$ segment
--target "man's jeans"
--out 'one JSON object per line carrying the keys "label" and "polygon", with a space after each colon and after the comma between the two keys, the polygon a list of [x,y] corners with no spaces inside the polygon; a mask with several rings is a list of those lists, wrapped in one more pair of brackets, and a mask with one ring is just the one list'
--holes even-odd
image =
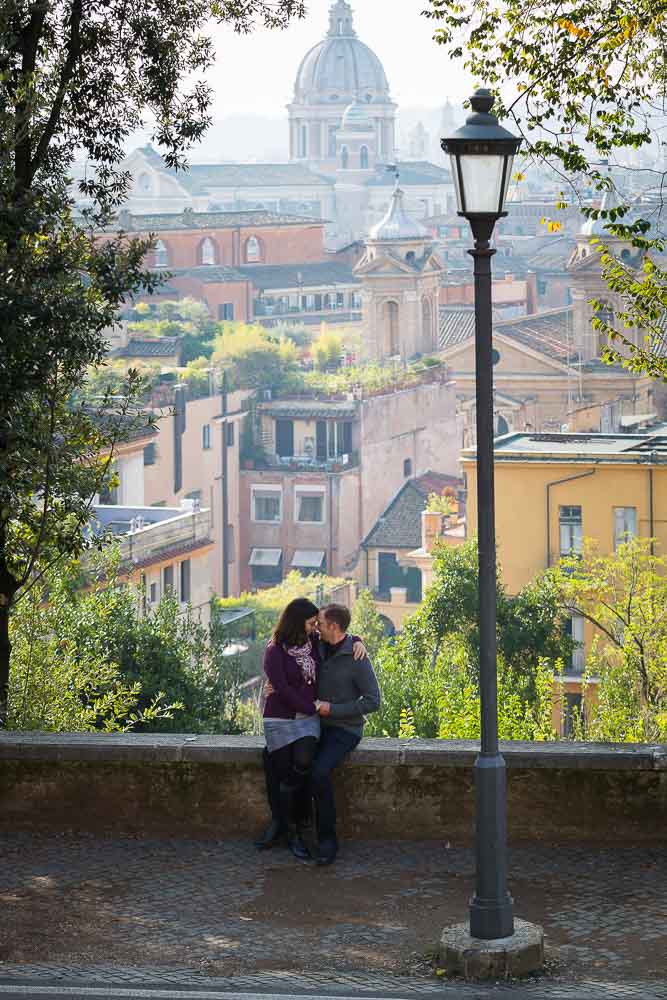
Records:
{"label": "man's jeans", "polygon": [[311,772],[311,786],[317,809],[319,841],[335,840],[336,817],[335,802],[332,781],[332,772],[360,742],[359,736],[341,727],[324,725],[322,729],[320,741]]}

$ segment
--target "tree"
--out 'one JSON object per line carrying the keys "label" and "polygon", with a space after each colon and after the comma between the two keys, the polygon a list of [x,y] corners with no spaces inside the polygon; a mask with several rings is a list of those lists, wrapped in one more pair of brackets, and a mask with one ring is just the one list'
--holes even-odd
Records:
{"label": "tree", "polygon": [[[211,15],[240,31],[250,31],[257,19],[275,28],[304,13],[303,0],[195,0],[187,4],[166,4],[151,0],[130,8],[121,0],[8,0],[0,8],[0,267],[0,312],[3,318],[0,345],[0,727],[5,721],[10,658],[9,620],[12,609],[54,559],[81,551],[91,500],[110,471],[113,448],[127,425],[137,387],[130,379],[119,414],[110,406],[93,416],[82,406],[71,412],[68,398],[84,384],[88,367],[103,362],[106,330],[114,323],[120,307],[141,291],[153,291],[157,279],[142,269],[150,241],[130,240],[121,234],[101,244],[96,237],[127,193],[130,177],[120,169],[126,139],[145,122],[154,122],[153,138],[164,151],[168,167],[183,168],[186,148],[203,134],[209,123],[210,92],[203,78],[214,54],[204,26]],[[74,215],[70,173],[76,154],[87,157],[87,173],[78,190],[88,203],[82,214]],[[105,447],[108,461],[100,465],[93,456]]]}
{"label": "tree", "polygon": [[[434,579],[419,610],[406,622],[399,637],[385,641],[376,660],[383,693],[383,708],[371,723],[374,734],[400,735],[402,712],[407,711],[417,736],[458,738],[479,733],[479,623],[477,543],[475,538],[458,547],[440,545],[434,555]],[[497,610],[499,726],[504,738],[529,739],[551,738],[551,675],[571,651],[571,642],[564,633],[565,612],[558,587],[551,577],[538,578],[513,597],[507,596],[498,573]]]}
{"label": "tree", "polygon": [[10,676],[9,724],[16,729],[37,728],[51,730],[123,730],[131,728],[143,731],[239,732],[238,714],[241,678],[238,664],[222,656],[211,630],[203,626],[168,593],[145,614],[139,613],[144,594],[124,580],[116,546],[109,546],[98,556],[58,567],[16,609],[11,625],[15,650]]}
{"label": "tree", "polygon": [[[571,198],[582,201],[581,179],[586,177],[600,192],[614,184],[599,162],[623,151],[641,149],[652,142],[654,118],[662,113],[667,77],[664,54],[667,37],[666,0],[639,0],[631,6],[611,0],[577,0],[564,6],[561,0],[546,0],[537,6],[529,0],[505,0],[499,5],[490,5],[484,0],[430,0],[426,15],[437,22],[435,36],[438,43],[449,46],[452,57],[461,58],[473,78],[489,85],[503,99],[498,101],[501,116],[510,116],[525,139],[524,160],[543,164],[564,186],[555,213]],[[605,211],[582,204],[582,209],[591,219],[603,218],[605,231],[636,248],[627,258],[603,238],[595,241],[608,287],[619,297],[620,306],[594,318],[593,324],[610,338],[602,358],[657,378],[667,378],[666,340],[662,322],[667,305],[667,273],[658,260],[666,242],[650,208],[633,207],[619,191],[621,206]],[[665,176],[658,169],[653,173],[656,190],[662,190]],[[553,230],[561,227],[556,220],[545,220]],[[515,179],[524,179],[520,170]]]}
{"label": "tree", "polygon": [[139,313],[141,318],[131,323],[129,329],[131,333],[146,336],[178,336],[181,340],[181,360],[184,365],[201,357],[210,359],[213,349],[213,341],[220,325],[213,320],[205,303],[199,302],[191,298],[175,301],[166,301],[159,304],[156,317]]}
{"label": "tree", "polygon": [[591,705],[585,731],[591,738],[650,742],[667,739],[667,558],[653,554],[654,543],[647,539],[635,538],[619,546],[613,555],[600,555],[592,541],[585,542],[583,556],[564,559],[553,577],[561,592],[564,606],[570,615],[580,615],[594,628],[595,637],[586,663],[586,676],[598,675],[597,700]]}
{"label": "tree", "polygon": [[343,348],[342,339],[336,333],[325,331],[315,340],[311,346],[311,354],[317,368],[322,371],[332,368],[335,369],[340,367],[341,357]]}
{"label": "tree", "polygon": [[226,368],[230,372],[232,387],[249,388],[270,388],[278,390],[296,376],[297,351],[293,342],[287,340],[277,341],[261,325],[227,322],[221,324],[222,330],[215,340],[213,346],[212,363]]}
{"label": "tree", "polygon": [[370,590],[362,589],[359,593],[352,610],[352,617],[350,627],[350,633],[361,637],[368,651],[371,660],[375,661],[378,653],[386,638],[385,631]]}

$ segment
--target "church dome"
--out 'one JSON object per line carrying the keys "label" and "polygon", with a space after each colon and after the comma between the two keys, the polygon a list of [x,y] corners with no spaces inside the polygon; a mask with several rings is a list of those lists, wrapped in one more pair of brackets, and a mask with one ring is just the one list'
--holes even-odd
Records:
{"label": "church dome", "polygon": [[[603,217],[598,217],[597,219],[589,218],[583,223],[580,232],[582,236],[591,237],[603,237],[608,240],[613,238],[606,227],[612,223],[612,221],[607,214]],[[605,189],[600,208],[600,210],[607,213],[622,206],[623,202],[616,188],[612,186]],[[611,182],[611,171],[608,169],[608,175]]]}
{"label": "church dome", "polygon": [[342,131],[373,132],[373,124],[367,110],[367,107],[357,101],[355,101],[347,107],[343,115],[342,122]]}
{"label": "church dome", "polygon": [[347,105],[356,100],[365,103],[389,101],[389,85],[381,62],[372,50],[357,38],[353,26],[352,9],[346,0],[337,0],[330,9],[330,24],[327,36],[307,53],[301,63],[296,78],[294,99],[296,103],[314,104],[329,103]]}
{"label": "church dome", "polygon": [[376,241],[428,239],[430,235],[428,230],[406,212],[403,202],[404,194],[397,182],[388,211],[382,220],[370,229],[369,238]]}

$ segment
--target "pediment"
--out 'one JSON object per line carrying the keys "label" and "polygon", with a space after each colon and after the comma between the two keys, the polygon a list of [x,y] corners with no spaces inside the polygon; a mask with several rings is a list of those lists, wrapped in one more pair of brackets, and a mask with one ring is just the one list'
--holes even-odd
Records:
{"label": "pediment", "polygon": [[[567,374],[567,366],[556,360],[509,337],[494,333],[493,342],[500,355],[500,359],[494,369],[494,373],[549,374]],[[475,371],[475,354],[474,333],[468,338],[448,348],[444,348],[438,353],[453,368],[459,371]]]}
{"label": "pediment", "polygon": [[387,275],[405,275],[414,276],[415,272],[415,268],[409,263],[392,254],[382,254],[371,260],[364,258],[355,266],[354,271],[356,275],[378,276]]}

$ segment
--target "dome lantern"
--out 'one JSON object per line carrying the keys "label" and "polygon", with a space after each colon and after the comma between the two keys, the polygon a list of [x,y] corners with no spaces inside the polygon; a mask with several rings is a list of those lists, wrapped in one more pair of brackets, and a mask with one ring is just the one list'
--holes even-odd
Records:
{"label": "dome lantern", "polygon": [[406,212],[403,201],[404,195],[397,178],[389,208],[383,219],[370,230],[369,236],[370,240],[379,242],[393,240],[427,240],[430,236],[428,230]]}

